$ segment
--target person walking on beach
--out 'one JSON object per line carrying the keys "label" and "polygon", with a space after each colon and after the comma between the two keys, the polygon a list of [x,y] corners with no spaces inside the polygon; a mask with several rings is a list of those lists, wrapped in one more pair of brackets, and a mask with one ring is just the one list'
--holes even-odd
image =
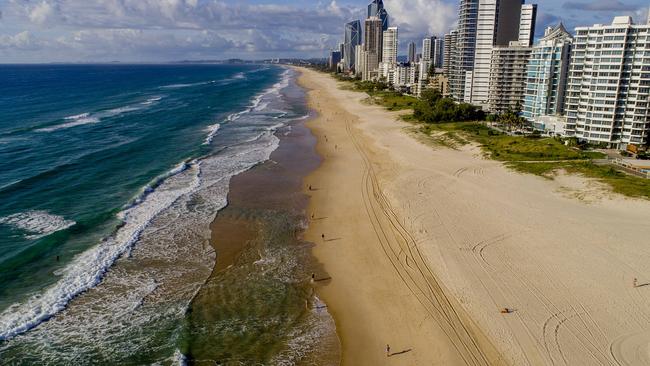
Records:
{"label": "person walking on beach", "polygon": [[633,287],[636,287],[634,288],[638,287],[638,282],[637,278],[634,278],[633,281]]}
{"label": "person walking on beach", "polygon": [[323,233],[321,236],[323,240],[325,239],[325,235]]}
{"label": "person walking on beach", "polygon": [[389,357],[391,356],[390,351],[390,346],[388,343],[386,346],[386,356]]}

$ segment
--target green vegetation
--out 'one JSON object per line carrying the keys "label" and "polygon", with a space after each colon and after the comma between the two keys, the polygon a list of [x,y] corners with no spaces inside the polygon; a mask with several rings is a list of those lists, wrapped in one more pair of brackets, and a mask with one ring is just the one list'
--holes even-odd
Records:
{"label": "green vegetation", "polygon": [[452,99],[443,97],[439,91],[427,89],[422,92],[420,101],[415,105],[413,114],[416,120],[428,123],[434,123],[458,121],[472,121],[483,120],[485,117],[485,113],[477,107],[464,103],[455,103]]}
{"label": "green vegetation", "polygon": [[421,100],[392,90],[384,82],[363,82],[359,80],[337,77],[345,83],[342,88],[366,92],[373,103],[381,105],[392,111],[413,109],[413,114],[402,115],[402,119],[416,124],[418,132],[430,142],[451,148],[457,148],[472,142],[478,143],[489,158],[504,162],[506,166],[519,172],[533,174],[553,180],[555,173],[562,170],[570,174],[580,174],[586,177],[595,179],[610,186],[614,192],[630,197],[650,198],[650,180],[628,175],[617,170],[613,166],[593,164],[593,159],[605,158],[604,154],[585,150],[591,146],[577,144],[576,139],[542,138],[538,133],[525,136],[511,136],[494,130],[481,121],[485,120],[498,123],[508,130],[522,128],[526,122],[514,111],[509,111],[500,115],[486,115],[475,107],[464,103],[457,104],[450,99],[442,97],[439,92],[432,90],[423,91]]}
{"label": "green vegetation", "polygon": [[380,82],[361,81],[357,79],[353,79],[337,76],[336,78],[340,81],[345,82],[342,86],[343,89],[366,92],[370,97],[370,101],[374,104],[383,106],[391,111],[399,111],[412,109],[420,101],[416,98],[390,89],[388,84]]}
{"label": "green vegetation", "polygon": [[475,122],[463,123],[422,124],[419,130],[431,137],[433,141],[449,147],[456,147],[471,141],[478,143],[490,158],[503,162],[510,168],[520,172],[538,175],[552,180],[557,171],[563,170],[570,174],[580,174],[588,178],[593,178],[612,187],[614,192],[630,197],[637,197],[650,199],[650,180],[625,174],[608,165],[598,165],[593,163],[593,159],[600,159],[605,157],[603,153],[581,150],[575,147],[565,145],[564,140],[557,138],[541,138],[537,136],[511,136],[494,131],[482,123]]}
{"label": "green vegetation", "polygon": [[502,161],[548,161],[581,160],[604,158],[602,153],[584,151],[566,146],[561,138],[542,138],[538,135],[520,136],[511,136],[494,131],[483,123],[477,122],[462,123],[456,122],[425,125],[425,132],[431,135],[437,132],[458,139],[467,139],[477,142],[492,159]]}

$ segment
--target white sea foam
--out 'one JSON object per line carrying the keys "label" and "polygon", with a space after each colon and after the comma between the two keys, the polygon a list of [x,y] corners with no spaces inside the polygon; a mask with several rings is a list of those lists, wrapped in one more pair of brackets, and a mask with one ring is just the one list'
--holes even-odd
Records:
{"label": "white sea foam", "polygon": [[160,96],[155,96],[157,97],[152,97],[141,103],[141,104],[146,105],[150,105],[158,101],[162,100],[162,97]]}
{"label": "white sea foam", "polygon": [[76,223],[71,220],[67,220],[63,217],[51,214],[45,211],[27,211],[0,218],[0,224],[10,225],[28,233],[25,237],[31,240],[42,238],[55,232],[66,229],[74,225]]}
{"label": "white sea foam", "polygon": [[187,365],[187,359],[186,357],[180,350],[176,349],[173,358],[173,364],[174,364],[178,366],[183,366]]}
{"label": "white sea foam", "polygon": [[76,120],[80,119],[87,118],[90,116],[90,113],[84,113],[80,114],[66,117],[63,119],[68,120]]}
{"label": "white sea foam", "polygon": [[[200,161],[180,164],[168,173],[168,177],[158,184],[154,182],[147,186],[141,197],[137,198],[132,206],[124,210],[120,215],[124,224],[114,235],[106,239],[96,246],[78,255],[61,273],[62,277],[57,283],[22,303],[12,305],[0,314],[0,341],[12,338],[38,325],[66,307],[70,300],[84,291],[97,285],[114,262],[137,242],[141,234],[153,219],[176,202],[179,198],[197,191],[203,185],[207,188],[220,181],[227,182],[231,177],[249,169],[258,163],[267,160],[272,152],[278,147],[279,140],[269,132],[265,132],[257,139],[258,143],[247,147],[232,148],[232,155],[224,162],[215,157]],[[202,164],[208,165],[209,172],[202,172]],[[225,194],[221,208],[225,205]],[[222,168],[223,163],[229,164]]]}
{"label": "white sea foam", "polygon": [[221,126],[219,123],[207,127],[208,134],[203,144],[204,145],[209,145],[211,144],[214,137],[217,133],[219,130]]}
{"label": "white sea foam", "polygon": [[182,83],[166,85],[161,87],[161,88],[166,89],[179,89],[192,87],[210,84],[212,83],[216,83],[218,81],[212,80],[210,81],[199,82],[193,83]]}
{"label": "white sea foam", "polygon": [[38,129],[35,132],[51,132],[83,125],[99,123],[104,118],[115,117],[127,113],[140,110],[153,104],[153,103],[162,99],[162,97],[153,97],[142,103],[130,105],[96,112],[88,112],[63,118],[63,120],[68,122]]}
{"label": "white sea foam", "polygon": [[[226,205],[227,189],[230,178],[247,170],[259,163],[268,160],[271,154],[279,146],[279,140],[273,133],[279,124],[253,133],[254,137],[229,148],[222,153],[199,160],[184,162],[175,167],[165,174],[153,180],[120,214],[123,224],[113,235],[105,239],[100,243],[75,257],[60,273],[61,278],[53,285],[23,302],[12,305],[0,313],[0,341],[10,339],[35,327],[65,308],[71,299],[101,282],[107,271],[117,259],[132,248],[148,228],[154,232],[166,226],[150,226],[156,217],[163,216],[163,212],[172,217],[187,217],[188,202],[196,195],[201,198],[195,202],[210,202],[209,211],[213,213]],[[285,72],[286,83],[281,82],[275,85],[254,99],[252,107],[231,117],[232,120],[239,118],[260,103],[261,99],[271,93],[279,92],[284,84],[288,85],[289,74]],[[210,216],[198,211],[197,217],[205,218]],[[54,327],[57,322],[47,322]],[[65,324],[64,328],[69,329],[70,324]],[[209,219],[204,224],[209,226]]]}
{"label": "white sea foam", "polygon": [[186,174],[191,174],[191,183],[181,186],[176,186],[171,182],[165,186],[146,196],[145,201],[126,210],[122,215],[125,221],[124,226],[113,236],[106,239],[98,245],[80,254],[64,269],[62,278],[55,284],[47,289],[42,293],[33,297],[21,304],[14,304],[0,314],[0,340],[4,340],[26,331],[64,309],[70,300],[82,292],[98,284],[105,273],[115,260],[137,241],[141,233],[152,219],[175,201],[181,196],[191,192],[198,187],[200,182],[199,175],[200,167],[196,165],[186,170]]}
{"label": "white sea foam", "polygon": [[48,127],[42,128],[35,130],[38,132],[51,132],[83,125],[92,124],[100,122],[100,118],[91,115],[90,113],[84,113],[78,115],[66,117],[63,119],[66,121],[70,121],[65,123]]}

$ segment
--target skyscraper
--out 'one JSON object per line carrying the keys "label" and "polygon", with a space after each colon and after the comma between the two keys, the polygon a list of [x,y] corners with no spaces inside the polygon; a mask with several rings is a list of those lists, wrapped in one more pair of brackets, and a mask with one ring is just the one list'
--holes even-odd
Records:
{"label": "skyscraper", "polygon": [[388,80],[389,83],[394,81],[394,75],[391,74],[396,67],[397,62],[398,44],[398,27],[389,27],[383,34],[382,49],[383,47],[380,69],[380,75]]}
{"label": "skyscraper", "polygon": [[367,18],[374,17],[372,16],[377,16],[378,10],[384,7],[383,2],[383,0],[374,0],[370,2],[370,3],[367,7]]}
{"label": "skyscraper", "polygon": [[367,7],[367,18],[373,17],[377,17],[381,19],[382,25],[382,30],[385,31],[389,28],[389,19],[388,14],[384,7],[383,0],[374,0]]}
{"label": "skyscraper", "polygon": [[450,59],[449,76],[449,87],[451,96],[458,101],[462,101],[464,97],[465,88],[467,73],[471,71],[474,65],[479,4],[479,0],[460,0],[458,26],[454,35],[455,43],[452,48],[452,44],[447,44],[453,52],[453,59]]}
{"label": "skyscraper", "polygon": [[408,45],[408,62],[411,63],[415,63],[416,61],[416,45],[414,42],[410,42]]}
{"label": "skyscraper", "polygon": [[650,46],[646,39],[650,29],[650,24],[635,25],[629,16],[615,17],[612,24],[576,28],[571,58],[565,106],[567,134],[592,143],[601,143],[621,149],[626,148],[628,144],[643,145],[648,143],[650,130],[648,101],[650,97],[650,66],[646,55],[650,54]]}
{"label": "skyscraper", "polygon": [[519,31],[519,43],[523,46],[532,46],[534,41],[534,36],[536,23],[537,9],[537,4],[522,4]]}
{"label": "skyscraper", "polygon": [[336,71],[337,67],[337,66],[341,60],[341,53],[338,49],[337,51],[331,51],[329,55],[328,62],[328,66],[330,70],[332,70]]}
{"label": "skyscraper", "polygon": [[433,63],[436,68],[442,68],[444,60],[444,40],[440,38],[433,37],[433,46],[431,52],[431,56]]}
{"label": "skyscraper", "polygon": [[344,71],[349,72],[355,68],[356,54],[355,49],[357,45],[361,45],[362,40],[361,37],[361,24],[359,20],[354,21],[350,22],[345,25],[344,44]]}
{"label": "skyscraper", "polygon": [[528,63],[522,115],[531,122],[539,116],[552,115],[558,115],[563,113],[564,102],[567,80],[572,37],[560,23],[557,27],[547,27],[544,37],[540,39],[539,43],[533,47],[532,53]]}
{"label": "skyscraper", "polygon": [[363,46],[361,44],[356,46],[355,47],[355,51],[354,49],[355,54],[354,73],[356,77],[362,76],[364,67],[364,63],[365,63]]}
{"label": "skyscraper", "polygon": [[427,37],[423,39],[422,48],[422,60],[430,60],[433,56],[433,39],[435,39],[435,37]]}
{"label": "skyscraper", "polygon": [[372,16],[364,21],[364,56],[366,60],[364,64],[363,80],[370,80],[377,72],[378,66],[382,56],[383,40],[382,22],[380,18]]}
{"label": "skyscraper", "polygon": [[[492,52],[494,46],[508,46],[513,41],[520,41],[520,25],[522,18],[522,8],[523,0],[479,0],[475,55],[471,83],[465,86],[470,95],[463,96],[466,102],[484,106],[488,103],[489,89],[489,81],[491,68]],[[527,19],[531,24],[526,27],[530,28],[535,22]],[[534,28],[527,31],[534,33]]]}
{"label": "skyscraper", "polygon": [[456,30],[452,30],[452,31],[444,36],[444,44],[443,71],[444,76],[449,80],[452,76],[453,64],[456,61],[457,55],[456,56],[458,37],[458,33]]}

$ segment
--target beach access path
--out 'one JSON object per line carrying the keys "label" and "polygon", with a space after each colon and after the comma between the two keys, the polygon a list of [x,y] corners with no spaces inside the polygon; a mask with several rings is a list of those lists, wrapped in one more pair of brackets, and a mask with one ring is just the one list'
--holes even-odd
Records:
{"label": "beach access path", "polygon": [[[520,174],[483,157],[479,147],[467,146],[457,150],[423,144],[394,113],[363,102],[365,94],[338,88],[338,82],[326,74],[300,69],[299,83],[309,91],[308,101],[318,115],[306,124],[318,139],[317,151],[325,159],[320,167],[305,180],[305,191],[311,196],[310,213],[313,217],[306,235],[315,245],[314,254],[327,271],[316,275],[330,280],[315,283],[318,295],[326,302],[336,322],[345,365],[650,365],[650,285],[650,239],[650,202],[617,196],[596,182],[574,176],[559,175],[555,180]],[[386,345],[390,345],[390,358],[386,353]],[[640,286],[632,286],[636,277]]]}

